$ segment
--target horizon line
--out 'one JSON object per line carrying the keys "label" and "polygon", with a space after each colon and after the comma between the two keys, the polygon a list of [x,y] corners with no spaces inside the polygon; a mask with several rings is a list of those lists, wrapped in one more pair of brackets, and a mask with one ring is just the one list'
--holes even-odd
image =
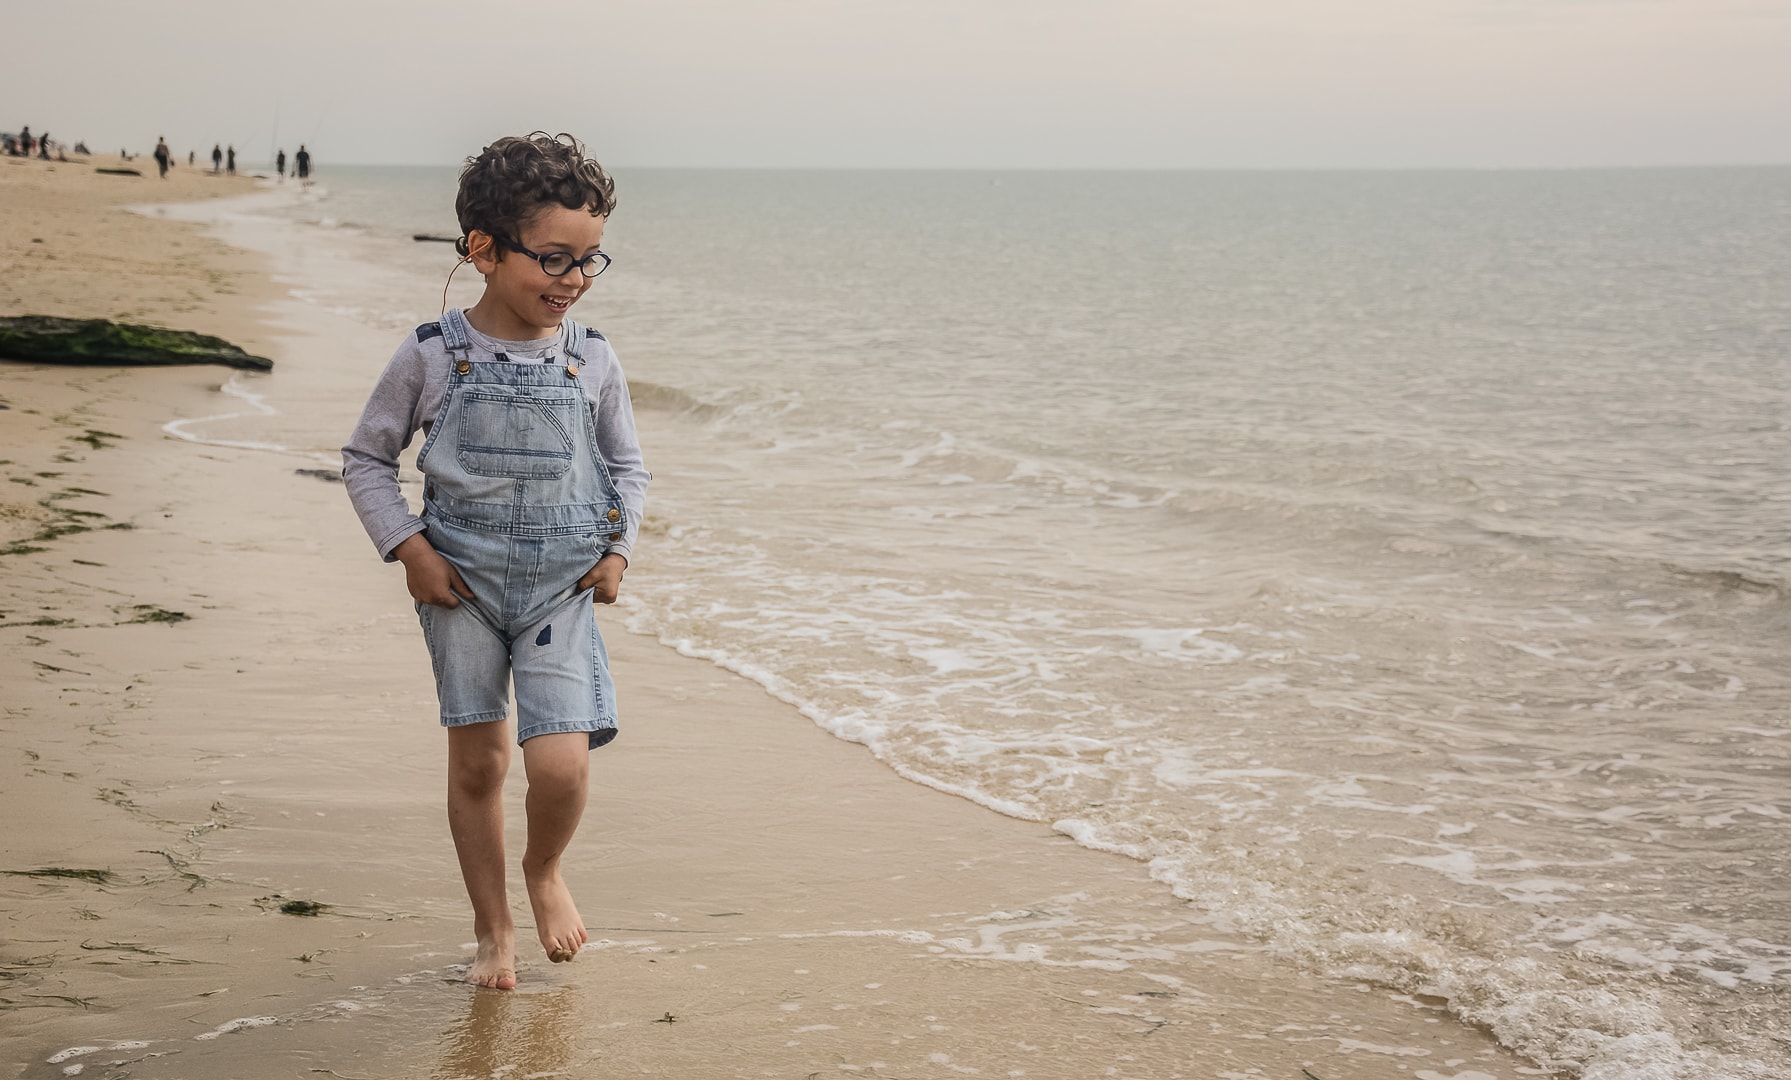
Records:
{"label": "horizon line", "polygon": [[[1747,162],[1548,165],[1210,165],[1193,166],[1093,165],[895,165],[721,164],[605,163],[605,169],[653,169],[687,171],[815,172],[1117,173],[1319,173],[1472,172],[1584,172],[1775,169],[1791,168],[1791,160]],[[341,161],[330,166],[345,168],[460,168],[464,162],[444,163]]]}

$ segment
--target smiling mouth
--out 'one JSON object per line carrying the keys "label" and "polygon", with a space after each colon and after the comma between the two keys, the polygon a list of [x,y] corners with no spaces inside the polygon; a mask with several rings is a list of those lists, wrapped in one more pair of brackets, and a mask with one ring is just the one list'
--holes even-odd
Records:
{"label": "smiling mouth", "polygon": [[543,295],[542,298],[549,306],[557,312],[563,312],[571,307],[576,298],[574,297],[568,297],[560,298],[551,296]]}

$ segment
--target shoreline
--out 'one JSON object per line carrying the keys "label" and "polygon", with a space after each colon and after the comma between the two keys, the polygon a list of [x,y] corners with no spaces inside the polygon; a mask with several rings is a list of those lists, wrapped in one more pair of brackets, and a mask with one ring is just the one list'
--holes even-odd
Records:
{"label": "shoreline", "polygon": [[[5,589],[6,756],[18,778],[0,791],[0,814],[33,827],[11,833],[0,856],[0,894],[12,927],[0,970],[18,1076],[66,1075],[69,1065],[139,1058],[117,1075],[305,1075],[323,1065],[351,1075],[610,1067],[680,1075],[951,1075],[1240,1075],[1346,1077],[1411,1065],[1421,1080],[1544,1075],[1429,1004],[1304,976],[1200,919],[1137,863],[907,781],[745,680],[621,628],[622,612],[603,612],[624,706],[622,738],[593,759],[593,797],[567,870],[598,949],[554,970],[525,949],[520,993],[475,992],[454,980],[471,931],[441,812],[432,689],[402,582],[371,553],[338,488],[296,470],[316,463],[307,448],[246,453],[165,436],[165,425],[219,414],[222,373],[212,369],[79,369],[7,363],[5,470],[29,494],[105,518],[10,561]],[[278,360],[274,375],[242,386],[282,386],[283,423],[328,429],[361,399],[337,366],[384,335],[289,298],[258,259],[205,239],[202,260],[167,272],[143,257],[143,311],[168,310]],[[147,217],[144,245],[207,235],[199,227]],[[73,293],[47,296],[32,313],[96,314]],[[326,905],[314,918],[280,911],[293,900]],[[520,823],[521,773],[510,784],[511,827]],[[192,298],[199,279],[235,290]],[[443,1032],[434,1045],[413,1046],[417,1028]],[[19,876],[60,867],[89,877]]]}

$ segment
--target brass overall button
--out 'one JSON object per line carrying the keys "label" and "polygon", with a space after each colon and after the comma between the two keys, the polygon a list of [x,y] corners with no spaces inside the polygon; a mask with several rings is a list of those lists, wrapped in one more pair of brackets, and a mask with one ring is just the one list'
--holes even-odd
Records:
{"label": "brass overall button", "polygon": [[621,516],[621,512],[615,508],[611,508],[607,513],[607,520],[613,523],[620,520]]}
{"label": "brass overall button", "polygon": [[466,375],[470,373],[471,365],[469,361],[465,360],[461,360],[455,364],[455,371],[461,375]]}
{"label": "brass overall button", "polygon": [[564,370],[568,378],[577,378],[579,374],[579,370],[574,364],[568,364]]}

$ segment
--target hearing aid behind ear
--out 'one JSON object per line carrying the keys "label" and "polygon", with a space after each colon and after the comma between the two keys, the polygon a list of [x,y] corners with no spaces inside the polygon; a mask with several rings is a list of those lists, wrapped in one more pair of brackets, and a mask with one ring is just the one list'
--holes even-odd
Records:
{"label": "hearing aid behind ear", "polygon": [[476,251],[470,247],[470,235],[462,235],[455,240],[454,248],[460,257],[450,272],[445,283],[440,314],[445,316],[448,292],[454,275],[461,266],[472,260],[476,255],[481,256],[490,251],[493,242],[490,236],[486,235]]}

